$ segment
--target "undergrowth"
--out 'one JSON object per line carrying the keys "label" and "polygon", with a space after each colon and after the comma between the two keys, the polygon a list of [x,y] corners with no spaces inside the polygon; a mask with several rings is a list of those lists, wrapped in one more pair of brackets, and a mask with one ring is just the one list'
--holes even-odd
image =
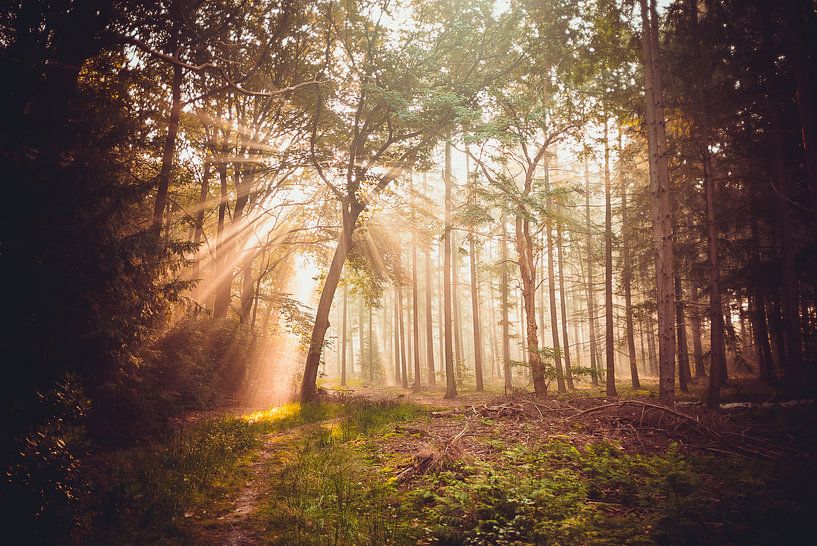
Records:
{"label": "undergrowth", "polygon": [[674,445],[665,454],[645,456],[627,453],[613,444],[597,443],[580,450],[563,440],[554,440],[537,447],[514,447],[503,453],[503,460],[474,467],[462,466],[426,477],[422,486],[409,493],[417,512],[425,513],[431,541],[442,544],[744,544],[801,543],[804,537],[813,536],[814,525],[808,515],[817,505],[813,492],[816,475],[805,462],[781,471],[770,463],[683,456]]}
{"label": "undergrowth", "polygon": [[343,404],[337,422],[310,428],[296,444],[290,447],[278,462],[270,485],[271,494],[260,515],[270,524],[266,541],[278,544],[415,544],[417,534],[411,522],[411,516],[401,504],[401,494],[381,465],[372,442],[393,428],[393,423],[418,419],[424,412],[419,406],[388,401],[370,401],[357,399]]}
{"label": "undergrowth", "polygon": [[206,420],[182,427],[150,444],[99,457],[91,477],[93,496],[88,499],[84,515],[76,533],[78,541],[85,543],[114,544],[139,544],[174,543],[187,540],[185,511],[224,497],[245,478],[249,460],[265,434],[331,418],[340,410],[337,404],[307,405],[290,404],[242,417],[230,416]]}

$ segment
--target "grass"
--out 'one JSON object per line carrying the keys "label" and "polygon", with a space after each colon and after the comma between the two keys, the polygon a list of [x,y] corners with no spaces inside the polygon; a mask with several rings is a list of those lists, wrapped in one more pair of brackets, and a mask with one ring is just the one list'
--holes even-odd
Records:
{"label": "grass", "polygon": [[290,404],[244,416],[224,416],[181,427],[171,434],[148,444],[112,454],[100,461],[90,477],[92,495],[88,496],[83,524],[78,537],[82,542],[130,544],[161,543],[184,541],[189,538],[185,515],[198,507],[217,504],[247,479],[250,463],[263,437],[270,433],[332,418],[340,410],[337,404],[307,405]]}
{"label": "grass", "polygon": [[395,423],[420,419],[426,411],[417,405],[387,401],[374,401],[351,399],[341,405],[339,417],[334,423],[309,428],[276,462],[270,480],[271,489],[260,515],[268,524],[267,542],[277,544],[414,544],[415,536],[410,519],[401,507],[400,494],[375,447],[377,440],[392,432]]}

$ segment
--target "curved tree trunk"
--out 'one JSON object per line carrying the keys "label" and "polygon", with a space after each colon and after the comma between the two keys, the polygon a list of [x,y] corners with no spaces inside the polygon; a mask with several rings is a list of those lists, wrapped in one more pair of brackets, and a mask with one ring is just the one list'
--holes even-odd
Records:
{"label": "curved tree trunk", "polygon": [[360,211],[344,203],[342,231],[322,288],[305,365],[301,389],[301,402],[315,401],[317,395],[316,381],[326,332],[329,326],[329,314],[334,296],[339,282],[343,267],[352,244],[352,233]]}

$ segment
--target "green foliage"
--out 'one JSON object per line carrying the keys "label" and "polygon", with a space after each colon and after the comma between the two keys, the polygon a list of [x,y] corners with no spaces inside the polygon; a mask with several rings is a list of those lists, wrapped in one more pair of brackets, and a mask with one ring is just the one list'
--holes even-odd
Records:
{"label": "green foliage", "polygon": [[[515,447],[505,452],[502,460],[456,476],[446,472],[427,477],[424,486],[410,493],[415,507],[426,515],[433,541],[448,544],[707,544],[720,543],[765,544],[780,541],[787,543],[814,530],[812,523],[806,515],[817,499],[806,485],[794,486],[790,478],[808,466],[802,465],[780,475],[772,464],[741,461],[721,461],[684,457],[673,447],[665,453],[646,456],[626,453],[613,444],[594,443],[581,450],[563,440],[552,440],[538,447]],[[814,485],[814,471],[806,471],[805,480]]]}

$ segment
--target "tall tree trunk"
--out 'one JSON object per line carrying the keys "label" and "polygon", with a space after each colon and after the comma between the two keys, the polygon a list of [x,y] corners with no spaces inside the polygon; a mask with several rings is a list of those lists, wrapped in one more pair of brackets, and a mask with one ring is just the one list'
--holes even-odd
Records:
{"label": "tall tree trunk", "polygon": [[547,241],[548,286],[552,339],[554,351],[554,359],[558,393],[562,393],[566,391],[561,355],[561,350],[558,329],[558,310],[555,292],[555,276],[554,259],[555,247],[553,243],[553,223],[551,217],[552,211],[552,199],[550,195],[549,166],[547,155],[545,155],[543,162],[546,196],[546,205],[547,215],[545,223],[545,234]]}
{"label": "tall tree trunk", "polygon": [[[706,224],[709,265],[710,334],[710,379],[707,397],[707,406],[717,409],[720,404],[720,390],[723,373],[726,367],[724,344],[723,312],[721,299],[718,242],[718,232],[715,205],[714,184],[713,177],[707,173],[704,178],[706,198],[707,216]],[[705,158],[705,172],[708,164],[708,154]]]}
{"label": "tall tree trunk", "polygon": [[414,380],[413,387],[414,392],[421,390],[420,360],[419,341],[419,315],[417,269],[417,261],[416,232],[414,228],[414,193],[413,178],[410,173],[411,213],[412,224],[411,235],[412,267],[412,294],[413,346]]}
{"label": "tall tree trunk", "polygon": [[513,388],[511,371],[510,338],[509,325],[510,327],[509,314],[509,289],[508,262],[509,258],[507,241],[508,237],[506,219],[503,213],[501,220],[502,231],[501,232],[501,284],[500,291],[501,301],[500,305],[501,309],[502,329],[502,351],[504,384],[506,393]]}
{"label": "tall tree trunk", "polygon": [[[227,165],[221,161],[217,167],[220,185],[220,200],[218,210],[216,263],[214,270],[215,287],[214,296],[213,317],[217,319],[225,318],[229,310],[231,295],[232,274],[229,269],[227,249],[228,245],[225,234],[225,226],[228,198]],[[226,146],[221,146],[222,152],[226,154]]]}
{"label": "tall tree trunk", "polygon": [[[182,106],[181,95],[181,87],[183,79],[183,68],[175,63],[172,68],[173,72],[171,87],[171,107],[166,138],[164,143],[161,169],[157,180],[158,185],[154,208],[152,227],[154,232],[158,237],[161,227],[162,219],[166,208],[170,177],[173,166],[176,143]],[[174,28],[171,40],[171,54],[175,54],[176,45],[178,41],[178,30]]]}
{"label": "tall tree trunk", "polygon": [[571,356],[569,344],[568,327],[566,305],[567,294],[565,288],[563,245],[563,232],[561,229],[561,223],[557,222],[556,227],[558,258],[558,268],[560,292],[560,297],[561,313],[564,348],[565,364],[565,376],[567,387],[571,390],[575,390],[571,367]]}
{"label": "tall tree trunk", "polygon": [[403,388],[408,388],[407,349],[405,327],[405,321],[403,309],[404,308],[403,301],[402,284],[398,282],[397,287],[399,322],[400,351],[401,373],[401,384]]}
{"label": "tall tree trunk", "polygon": [[361,293],[359,298],[358,313],[358,329],[359,351],[359,378],[362,382],[365,378],[365,374],[367,359],[366,361],[367,350],[364,337],[365,333],[364,331],[365,327],[365,299]]}
{"label": "tall tree trunk", "polygon": [[600,367],[596,353],[597,341],[595,323],[595,302],[593,264],[593,241],[591,225],[590,208],[590,184],[589,169],[586,157],[584,163],[585,199],[586,239],[587,263],[587,309],[589,321],[589,337],[590,347],[591,377],[592,385],[595,386],[599,385]]}
{"label": "tall tree trunk", "polygon": [[653,238],[655,260],[658,319],[659,399],[665,405],[674,405],[675,349],[674,312],[675,301],[673,268],[674,264],[673,233],[672,217],[670,209],[669,179],[666,132],[663,105],[663,93],[662,70],[659,59],[658,28],[659,24],[655,0],[650,0],[649,9],[646,0],[639,0],[641,11],[647,121],[650,159],[649,164],[652,200]]}
{"label": "tall tree trunk", "polygon": [[479,291],[476,254],[476,248],[474,240],[475,236],[472,228],[468,232],[469,248],[470,274],[472,309],[472,321],[473,331],[476,391],[484,391],[483,374],[483,361],[479,306]]}
{"label": "tall tree trunk", "polygon": [[[209,159],[205,159],[203,167],[203,171],[194,230],[193,242],[197,252],[202,241],[204,230],[204,217],[209,189],[209,183],[212,164]],[[201,261],[198,254],[193,262],[191,278],[195,280],[199,279]]]}
{"label": "tall tree trunk", "polygon": [[686,326],[685,307],[683,297],[683,290],[682,281],[679,268],[676,266],[675,275],[675,290],[677,299],[676,306],[676,320],[678,355],[678,365],[679,387],[682,392],[688,392],[688,382],[691,381],[691,375],[689,361],[688,346],[686,332]]}
{"label": "tall tree trunk", "polygon": [[[783,292],[782,305],[785,351],[785,362],[784,378],[788,386],[798,388],[802,375],[802,344],[800,327],[794,242],[792,238],[791,216],[786,196],[789,191],[788,176],[784,155],[784,143],[780,110],[784,102],[776,69],[776,53],[773,48],[773,32],[769,18],[769,6],[764,4],[766,19],[764,27],[764,44],[769,53],[765,61],[767,77],[768,112],[773,158],[773,183],[775,208],[783,278],[782,286]],[[802,6],[798,0],[786,0],[785,4],[792,57],[792,65],[797,87],[798,100],[804,132],[803,137],[807,155],[813,157],[817,168],[817,142],[809,142],[809,136],[817,140],[817,107],[813,103],[815,89],[810,87],[810,77],[804,43],[793,43],[805,38]],[[809,176],[812,184],[817,183],[817,171],[812,172],[809,164]],[[817,204],[817,187],[812,186],[812,202]],[[808,127],[814,130],[811,135],[805,134]]]}
{"label": "tall tree trunk", "polygon": [[[426,349],[426,354],[428,373],[428,383],[430,388],[436,387],[436,381],[434,355],[433,323],[432,318],[433,313],[432,308],[432,285],[430,248],[428,247],[424,251],[425,305]],[[427,194],[427,178],[425,174],[423,176],[423,188],[424,194]]]}
{"label": "tall tree trunk", "polygon": [[451,155],[451,141],[446,139],[445,148],[444,182],[445,188],[445,206],[444,215],[445,227],[443,244],[444,248],[444,280],[443,284],[444,300],[444,346],[446,381],[446,389],[445,398],[449,399],[457,397],[456,381],[454,374],[453,349],[451,313],[452,306],[451,293],[451,217],[452,209],[451,194],[452,190]]}
{"label": "tall tree trunk", "polygon": [[241,307],[240,310],[240,320],[242,324],[246,324],[251,318],[251,314],[255,292],[255,280],[253,276],[252,266],[256,251],[252,249],[245,250],[245,256],[242,261],[242,284],[240,300]]}
{"label": "tall tree trunk", "polygon": [[606,395],[611,396],[617,396],[615,380],[614,323],[613,309],[612,268],[612,217],[610,163],[610,154],[608,132],[608,119],[605,111],[604,130],[604,172],[605,194],[605,317],[606,376]]}
{"label": "tall tree trunk", "polygon": [[454,356],[456,377],[457,381],[462,383],[464,379],[463,374],[465,365],[463,352],[462,329],[461,320],[459,280],[459,257],[458,246],[455,233],[452,229],[451,233],[452,255],[452,289],[453,293],[452,300],[453,324]]}
{"label": "tall tree trunk", "polygon": [[438,296],[438,306],[437,310],[438,328],[438,351],[442,369],[441,372],[445,372],[445,344],[444,297],[444,287],[447,277],[444,276],[445,272],[443,259],[445,252],[443,248],[444,238],[438,242],[438,261],[437,276],[438,288],[437,292]]}
{"label": "tall tree trunk", "polygon": [[640,382],[638,373],[635,343],[635,337],[632,304],[632,269],[629,245],[630,233],[630,220],[628,216],[627,201],[627,178],[624,167],[624,152],[622,144],[622,133],[620,125],[618,131],[618,139],[620,175],[622,238],[622,246],[621,250],[623,263],[622,280],[625,302],[625,315],[626,337],[630,367],[632,387],[640,390]]}
{"label": "tall tree trunk", "polygon": [[372,311],[372,307],[368,307],[368,347],[369,369],[369,377],[370,383],[374,383],[375,376],[374,361],[374,353],[373,330]]}
{"label": "tall tree trunk", "polygon": [[347,301],[348,295],[348,288],[345,282],[344,284],[343,289],[342,316],[342,345],[341,368],[341,386],[344,387],[347,385],[347,363],[346,359],[347,355],[347,331],[348,309],[348,305]]}
{"label": "tall tree trunk", "polygon": [[401,386],[403,382],[401,376],[400,342],[400,328],[399,301],[396,288],[395,286],[394,295],[394,314],[393,318],[394,328],[394,353],[395,375],[395,386]]}
{"label": "tall tree trunk", "polygon": [[[488,293],[489,319],[488,324],[490,325],[489,332],[489,341],[491,349],[491,380],[493,380],[499,375],[497,367],[499,352],[496,331],[497,319],[495,309],[495,301],[493,283],[490,277],[488,279]],[[493,258],[490,254],[488,263],[493,262]]]}

